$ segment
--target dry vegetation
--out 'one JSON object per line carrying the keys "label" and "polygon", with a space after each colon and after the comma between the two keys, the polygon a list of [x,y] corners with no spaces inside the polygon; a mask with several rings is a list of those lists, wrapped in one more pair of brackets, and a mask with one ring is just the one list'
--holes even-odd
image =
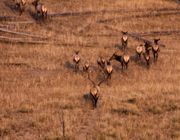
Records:
{"label": "dry vegetation", "polygon": [[[19,38],[30,41],[34,40],[39,41],[47,41],[47,44],[10,43],[4,42],[0,42],[0,139],[5,140],[59,140],[64,139],[91,140],[111,140],[115,139],[120,140],[180,140],[180,134],[180,45],[180,11],[178,1],[174,0],[66,0],[44,0],[43,2],[49,9],[49,17],[47,21],[43,22],[37,22],[33,13],[34,11],[33,7],[28,7],[20,18],[17,12],[13,8],[11,0],[1,0],[0,3],[0,27],[14,31],[27,33],[44,37],[49,39],[42,39],[8,33],[0,31],[0,36],[4,36],[14,38]],[[92,70],[97,71],[96,59],[100,55],[106,57],[110,57],[115,50],[116,44],[120,43],[121,33],[121,29],[130,33],[145,34],[145,38],[151,40],[155,37],[161,37],[161,43],[167,46],[161,49],[159,59],[157,63],[151,65],[150,69],[146,69],[144,63],[130,62],[128,71],[122,72],[119,63],[113,62],[114,71],[110,85],[102,85],[101,93],[97,108],[93,110],[91,102],[85,99],[91,85],[86,76],[81,73],[73,73],[72,57],[74,50],[80,50],[80,54],[82,59],[82,64],[87,60],[94,66]],[[129,43],[128,50],[131,55],[135,54],[136,46],[143,42],[138,41],[133,38],[129,38]],[[170,34],[164,34],[152,33],[155,31],[178,31]],[[13,17],[13,19],[9,18],[4,21],[3,16]],[[94,72],[93,77],[100,77]]]}

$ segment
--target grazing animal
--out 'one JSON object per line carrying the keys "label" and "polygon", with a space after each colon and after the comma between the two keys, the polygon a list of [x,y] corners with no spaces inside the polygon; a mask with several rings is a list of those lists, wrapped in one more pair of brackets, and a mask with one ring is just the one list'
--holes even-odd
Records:
{"label": "grazing animal", "polygon": [[89,62],[86,61],[83,67],[83,71],[86,72],[88,72],[89,68]]}
{"label": "grazing animal", "polygon": [[16,6],[19,10],[20,13],[18,14],[22,15],[22,14],[25,10],[26,0],[12,0],[14,1]]}
{"label": "grazing animal", "polygon": [[127,69],[128,68],[128,64],[130,59],[130,56],[128,54],[124,54],[123,57],[123,68]]}
{"label": "grazing animal", "polygon": [[158,52],[160,51],[158,41],[161,39],[154,39],[154,45],[152,47],[152,52],[154,57],[154,61],[157,61],[158,57]]}
{"label": "grazing animal", "polygon": [[97,59],[97,63],[101,70],[103,70],[105,68],[106,60],[104,58],[100,57]]}
{"label": "grazing animal", "polygon": [[136,55],[137,53],[139,60],[141,57],[141,55],[143,51],[143,45],[141,43],[140,45],[136,47]]}
{"label": "grazing animal", "polygon": [[73,56],[73,60],[75,64],[75,69],[76,73],[78,69],[79,71],[79,66],[80,60],[81,60],[79,55],[79,51],[75,51],[75,55]]}
{"label": "grazing animal", "polygon": [[144,57],[145,60],[148,67],[150,66],[150,51],[152,48],[151,44],[149,42],[145,41],[144,48],[145,46],[145,52],[143,53]]}
{"label": "grazing animal", "polygon": [[129,32],[126,32],[122,31],[122,35],[123,33],[121,40],[123,49],[124,51],[127,47],[128,43],[128,38],[127,33]]}
{"label": "grazing animal", "polygon": [[150,53],[146,52],[144,54],[143,52],[144,58],[148,67],[150,66]]}
{"label": "grazing animal", "polygon": [[121,63],[122,68],[123,70],[123,56],[116,54],[116,52],[114,53],[113,54],[110,58],[109,61],[114,60],[115,60]]}
{"label": "grazing animal", "polygon": [[105,80],[106,79],[104,79],[97,84],[90,78],[90,73],[88,73],[88,79],[90,80],[93,85],[93,86],[90,90],[90,95],[92,96],[93,102],[94,107],[97,107],[97,103],[99,98],[100,86]]}
{"label": "grazing animal", "polygon": [[112,71],[113,73],[113,68],[110,61],[108,59],[106,66],[105,65],[105,70],[104,70],[107,75],[107,79],[111,79]]}
{"label": "grazing animal", "polygon": [[144,43],[145,50],[146,51],[144,52],[149,54],[152,47],[150,43],[146,41]]}
{"label": "grazing animal", "polygon": [[36,11],[38,15],[40,14],[43,18],[47,18],[47,13],[48,11],[44,4],[40,3],[39,4],[39,0],[34,0],[32,3],[32,4],[35,8]]}

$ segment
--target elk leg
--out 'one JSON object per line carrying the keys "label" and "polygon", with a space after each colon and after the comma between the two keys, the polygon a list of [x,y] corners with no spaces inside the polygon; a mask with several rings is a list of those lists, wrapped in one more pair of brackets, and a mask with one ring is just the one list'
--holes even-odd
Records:
{"label": "elk leg", "polygon": [[156,55],[156,62],[158,58],[158,52]]}
{"label": "elk leg", "polygon": [[124,64],[123,66],[123,62],[121,63],[122,69],[123,71]]}
{"label": "elk leg", "polygon": [[111,74],[109,74],[109,79],[111,79]]}
{"label": "elk leg", "polygon": [[45,12],[45,18],[47,18],[47,12]]}
{"label": "elk leg", "polygon": [[77,72],[78,68],[78,64],[75,64],[75,72]]}
{"label": "elk leg", "polygon": [[149,64],[150,64],[148,59],[147,61],[147,65],[149,68]]}
{"label": "elk leg", "polygon": [[137,53],[139,59],[140,59],[140,55],[141,54]]}
{"label": "elk leg", "polygon": [[25,9],[24,7],[20,7],[19,17],[20,16],[21,16]]}
{"label": "elk leg", "polygon": [[96,109],[97,105],[97,100],[94,99],[94,106]]}
{"label": "elk leg", "polygon": [[16,3],[16,6],[15,6],[18,10],[20,8],[20,4]]}
{"label": "elk leg", "polygon": [[156,54],[153,50],[153,53],[154,61],[156,61]]}

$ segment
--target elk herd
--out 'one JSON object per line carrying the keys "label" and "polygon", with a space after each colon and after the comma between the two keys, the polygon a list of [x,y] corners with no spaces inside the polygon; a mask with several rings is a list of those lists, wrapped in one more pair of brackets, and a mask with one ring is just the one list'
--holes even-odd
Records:
{"label": "elk herd", "polygon": [[[130,61],[134,58],[127,53],[128,41],[128,32],[126,32],[122,31],[121,44],[122,49],[122,53],[120,55],[119,50],[117,51],[112,54],[110,58],[98,57],[97,59],[97,63],[99,70],[103,73],[104,77],[102,80],[97,83],[94,82],[91,78],[91,71],[88,69],[91,67],[89,61],[86,61],[82,67],[84,72],[88,74],[88,79],[93,85],[91,89],[90,90],[90,94],[93,100],[94,106],[96,107],[97,102],[99,98],[100,86],[103,82],[110,80],[113,72],[113,67],[111,63],[112,61],[116,61],[120,63],[122,70],[124,70],[128,69],[128,65]],[[158,43],[160,39],[154,39],[154,43],[149,43],[151,42],[144,41],[144,44],[140,44],[140,45],[136,47],[136,58],[140,61],[145,61],[147,68],[149,68],[150,64],[151,57],[150,53],[151,51],[155,62],[158,60],[158,54],[160,50],[159,48],[159,44]],[[43,19],[47,17],[47,13],[48,11],[45,5],[39,2],[39,0],[32,0],[31,3],[34,7],[37,15],[39,16],[40,15]],[[29,5],[29,4],[28,0],[13,0],[15,5],[19,11],[20,15],[24,12],[27,5]],[[80,69],[80,61],[81,63],[80,51],[75,51],[74,55],[73,56],[73,60],[75,72],[78,72]]]}
{"label": "elk herd", "polygon": [[[155,42],[151,43],[147,41],[144,41],[144,44],[140,44],[140,45],[136,47],[135,54],[135,55],[131,56],[127,53],[128,39],[128,33],[126,32],[122,32],[121,45],[122,49],[117,51],[112,54],[110,58],[105,58],[101,56],[100,55],[97,59],[97,64],[99,71],[103,74],[103,78],[99,83],[95,83],[91,78],[91,74],[92,72],[90,69],[91,66],[90,65],[89,61],[86,61],[82,66],[83,71],[88,74],[88,79],[92,84],[93,85],[89,92],[95,108],[97,106],[97,102],[99,98],[100,86],[100,85],[106,81],[108,84],[108,82],[111,78],[113,71],[113,67],[111,63],[112,61],[116,61],[119,62],[123,71],[128,69],[128,65],[130,61],[132,61],[134,57],[132,56],[135,56],[136,60],[135,58],[134,61],[140,61],[144,63],[145,61],[145,65],[149,68],[151,63],[150,64],[151,56],[150,52],[152,52],[152,55],[155,63],[158,59],[158,54],[160,50],[159,48],[159,44],[158,43],[160,39],[154,39],[154,41]],[[75,51],[73,58],[74,68],[75,72],[78,72],[80,69],[80,64],[81,60],[80,51]]]}
{"label": "elk herd", "polygon": [[[34,5],[35,10],[37,15],[42,17],[43,18],[47,18],[47,11],[48,13],[47,7],[43,4],[38,1],[40,0],[33,0],[31,3],[33,7]],[[14,4],[19,11],[19,15],[23,15],[22,14],[25,10],[28,5],[30,4],[28,0],[13,0]]]}

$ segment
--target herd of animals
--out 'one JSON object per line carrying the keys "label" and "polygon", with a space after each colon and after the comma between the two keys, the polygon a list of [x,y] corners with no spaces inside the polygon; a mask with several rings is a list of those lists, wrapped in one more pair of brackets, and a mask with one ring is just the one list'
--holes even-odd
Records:
{"label": "herd of animals", "polygon": [[[90,75],[92,71],[88,68],[90,68],[90,65],[88,61],[85,62],[82,67],[83,71],[88,74],[88,79],[93,85],[89,92],[93,102],[94,107],[96,107],[98,102],[100,89],[100,85],[106,81],[110,80],[113,72],[113,66],[111,65],[111,61],[114,60],[118,62],[120,62],[122,69],[123,70],[129,69],[128,68],[129,61],[131,61],[131,57],[127,52],[128,40],[128,36],[127,32],[123,32],[122,30],[121,46],[122,46],[123,53],[118,53],[118,51],[112,54],[113,55],[109,58],[98,57],[97,62],[99,69],[103,74],[104,76],[103,80],[102,80],[98,83],[96,83],[92,80]],[[151,55],[150,53],[151,51],[155,62],[158,60],[158,55],[160,51],[159,41],[161,39],[154,39],[154,43],[152,44],[146,41],[144,41],[144,44],[140,44],[140,45],[136,47],[136,54],[137,58],[141,61],[145,60],[147,67],[148,69],[150,65],[150,61]],[[73,57],[74,68],[75,72],[78,72],[80,70],[80,66],[81,58],[79,52],[81,51],[75,51],[75,53]]]}
{"label": "herd of animals", "polygon": [[[47,12],[48,12],[47,8],[44,4],[39,2],[39,0],[33,0],[31,3],[35,8],[37,15],[39,15],[43,18],[47,18]],[[19,14],[22,15],[22,14],[25,10],[28,5],[29,5],[28,0],[13,0],[16,7],[19,11]]]}
{"label": "herd of animals", "polygon": [[[121,45],[122,47],[123,53],[122,55],[118,54],[118,50],[114,53],[112,55],[109,59],[106,59],[102,57],[100,57],[97,59],[97,63],[100,70],[103,73],[104,77],[99,83],[95,83],[91,78],[90,74],[91,72],[89,69],[90,65],[88,61],[83,65],[83,71],[88,73],[88,78],[93,85],[93,86],[90,90],[90,95],[91,95],[94,106],[95,107],[97,106],[97,102],[99,98],[100,86],[102,83],[111,79],[111,76],[113,72],[113,68],[111,64],[111,61],[114,60],[120,62],[123,71],[124,70],[128,69],[128,64],[131,59],[131,55],[130,57],[127,52],[126,52],[128,44],[128,33],[122,31]],[[139,60],[142,60],[142,56],[143,57],[146,63],[147,67],[151,66],[150,65],[150,52],[151,50],[154,58],[154,62],[156,62],[158,58],[158,54],[160,50],[159,48],[159,44],[158,43],[160,39],[154,39],[154,43],[152,44],[146,41],[144,41],[144,44],[140,44],[136,49],[136,54]],[[39,0],[32,0],[31,4],[35,7],[36,13],[38,15],[40,15],[43,19],[46,18],[47,18],[47,9],[45,5],[39,2]],[[20,16],[24,11],[28,4],[27,0],[13,0],[20,13]],[[79,53],[79,51],[75,51],[75,53],[73,57],[73,61],[75,66],[75,70],[76,72],[79,71],[79,67],[81,60]]]}

